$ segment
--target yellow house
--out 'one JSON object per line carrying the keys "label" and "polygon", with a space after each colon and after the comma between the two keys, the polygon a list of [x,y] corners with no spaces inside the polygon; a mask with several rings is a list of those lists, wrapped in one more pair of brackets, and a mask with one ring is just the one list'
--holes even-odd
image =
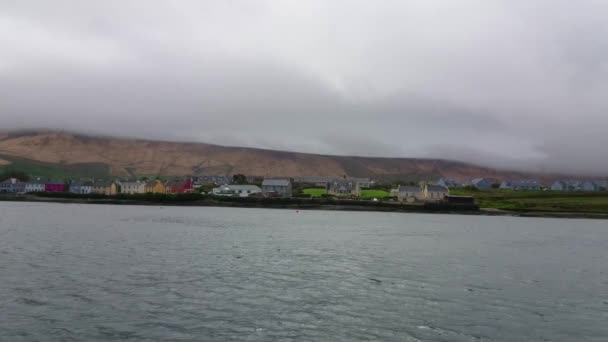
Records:
{"label": "yellow house", "polygon": [[162,181],[158,180],[154,180],[146,183],[145,188],[145,192],[148,193],[164,193],[166,192],[166,188]]}
{"label": "yellow house", "polygon": [[92,187],[92,192],[97,194],[110,195],[116,195],[118,192],[118,188],[116,183],[109,181],[110,182],[105,182],[101,181],[103,182],[95,182]]}

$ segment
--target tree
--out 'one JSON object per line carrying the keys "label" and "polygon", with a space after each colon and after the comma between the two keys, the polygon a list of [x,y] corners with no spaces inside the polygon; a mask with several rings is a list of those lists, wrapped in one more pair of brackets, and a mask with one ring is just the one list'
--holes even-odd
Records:
{"label": "tree", "polygon": [[235,184],[248,184],[247,177],[243,174],[234,174],[233,176],[232,183]]}

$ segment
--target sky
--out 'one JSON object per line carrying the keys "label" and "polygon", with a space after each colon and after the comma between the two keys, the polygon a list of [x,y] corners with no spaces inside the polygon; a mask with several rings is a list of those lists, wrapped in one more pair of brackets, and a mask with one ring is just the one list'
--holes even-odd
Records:
{"label": "sky", "polygon": [[61,129],[86,133],[221,144],[340,155],[440,158],[465,161],[498,168],[531,171],[608,175],[608,0],[377,0],[278,0],[166,1],[0,0],[0,129]]}

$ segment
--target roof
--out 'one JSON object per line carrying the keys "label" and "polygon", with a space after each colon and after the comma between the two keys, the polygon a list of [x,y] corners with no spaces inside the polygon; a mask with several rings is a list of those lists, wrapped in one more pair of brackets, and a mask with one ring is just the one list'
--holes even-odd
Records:
{"label": "roof", "polygon": [[351,177],[349,178],[348,179],[356,181],[362,183],[368,183],[370,182],[370,178]]}
{"label": "roof", "polygon": [[286,179],[264,179],[262,186],[289,186],[290,184],[290,180]]}
{"label": "roof", "polygon": [[400,185],[398,189],[400,193],[401,192],[420,192],[421,190],[422,189],[418,186],[406,186]]}
{"label": "roof", "polygon": [[488,182],[489,181],[484,178],[476,178],[471,181],[472,184],[476,184],[480,182],[484,181]]}
{"label": "roof", "polygon": [[261,192],[261,188],[255,185],[236,185],[232,184],[234,185],[222,185],[219,189],[224,190],[232,191],[241,190],[256,191]]}
{"label": "roof", "polygon": [[450,179],[444,178],[440,178],[440,179],[436,181],[434,185],[438,185],[441,183],[442,183],[448,186],[461,186],[462,184],[463,183]]}
{"label": "roof", "polygon": [[110,187],[110,186],[115,183],[112,181],[98,181],[93,184],[93,187]]}
{"label": "roof", "polygon": [[144,182],[138,181],[128,181],[126,182],[122,182],[122,185],[140,185],[144,184]]}
{"label": "roof", "polygon": [[338,186],[347,184],[350,185],[355,185],[359,183],[359,181],[354,179],[334,179],[329,182],[331,186],[332,185]]}
{"label": "roof", "polygon": [[505,183],[512,186],[540,186],[540,183],[536,180],[513,180],[509,181],[505,181],[504,183]]}
{"label": "roof", "polygon": [[164,185],[162,181],[158,180],[151,180],[153,181],[149,181],[144,185],[147,187],[154,187],[159,183],[163,185]]}
{"label": "roof", "polygon": [[174,180],[169,181],[165,184],[168,186],[182,186],[186,185],[186,183],[190,180],[188,179],[176,179]]}
{"label": "roof", "polygon": [[448,190],[446,187],[437,185],[427,185],[427,191],[438,192],[448,192]]}

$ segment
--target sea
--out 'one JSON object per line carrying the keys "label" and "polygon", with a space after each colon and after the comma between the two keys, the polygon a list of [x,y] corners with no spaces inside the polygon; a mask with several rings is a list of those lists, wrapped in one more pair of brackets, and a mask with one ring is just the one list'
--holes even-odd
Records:
{"label": "sea", "polygon": [[231,208],[0,202],[0,341],[608,341],[608,221],[598,220],[364,212]]}

